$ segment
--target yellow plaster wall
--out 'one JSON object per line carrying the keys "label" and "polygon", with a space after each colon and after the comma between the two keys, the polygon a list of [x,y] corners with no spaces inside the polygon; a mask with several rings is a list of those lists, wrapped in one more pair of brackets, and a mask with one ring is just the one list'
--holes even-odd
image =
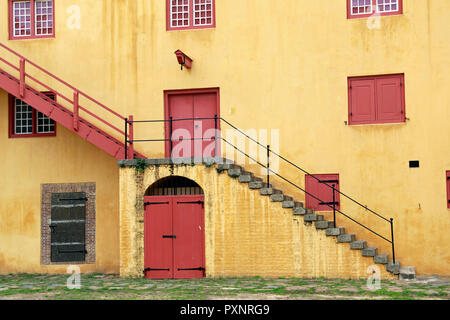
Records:
{"label": "yellow plaster wall", "polygon": [[[196,181],[203,189],[205,196],[205,256],[207,277],[238,277],[247,276],[282,277],[368,278],[367,268],[373,264],[373,258],[362,257],[361,251],[350,250],[349,244],[337,243],[337,237],[327,237],[324,230],[318,230],[310,223],[304,223],[302,217],[294,216],[291,209],[283,209],[280,203],[272,203],[268,197],[261,196],[258,190],[250,190],[246,184],[239,183],[237,179],[230,178],[227,173],[218,174],[214,167],[184,165],[178,166],[163,165],[149,167],[140,173],[133,168],[120,168],[120,262],[120,275],[126,277],[141,277],[144,266],[144,239],[143,235],[144,223],[144,195],[147,188],[160,179],[171,175],[186,177]],[[392,279],[395,277],[387,272],[383,266],[379,265],[382,279]]]}
{"label": "yellow plaster wall", "polygon": [[[404,0],[404,14],[380,18],[380,28],[368,28],[367,19],[346,19],[346,0],[320,1],[294,0],[216,0],[217,28],[192,31],[166,31],[165,0],[56,0],[56,37],[52,39],[8,41],[8,19],[0,19],[0,40],[122,114],[133,114],[136,119],[163,119],[163,90],[220,87],[222,116],[242,129],[280,129],[280,153],[314,173],[340,173],[341,189],[388,218],[394,217],[397,257],[403,265],[414,265],[418,274],[450,274],[450,257],[449,242],[450,212],[446,205],[445,171],[450,169],[450,100],[448,88],[450,84],[450,45],[448,27],[450,4],[449,0]],[[407,122],[403,124],[353,126],[344,125],[348,119],[347,76],[405,73],[405,81]],[[354,218],[386,236],[390,234],[389,225],[369,215],[343,199],[342,208]],[[136,138],[162,138],[163,130],[161,125],[139,126],[135,128]],[[135,146],[150,159],[164,156],[163,144],[154,143]],[[181,71],[174,54],[175,49],[181,49],[194,59],[193,69]],[[388,250],[388,244],[341,218],[339,223]],[[68,8],[75,4],[81,9],[80,29],[68,29]],[[304,176],[282,164],[280,173],[303,186]],[[304,196],[289,186],[274,180],[275,184],[300,200]],[[408,169],[408,160],[421,160],[421,168]],[[7,17],[7,1],[2,1],[0,11],[1,17]],[[98,153],[92,149],[90,157],[95,158]]]}
{"label": "yellow plaster wall", "polygon": [[61,126],[57,126],[57,137],[8,139],[8,113],[7,94],[0,89],[0,140],[3,170],[0,183],[0,273],[65,273],[68,265],[41,265],[41,184],[54,183],[71,183],[96,182],[96,264],[79,265],[81,272],[119,273],[119,206],[118,170],[116,160]]}

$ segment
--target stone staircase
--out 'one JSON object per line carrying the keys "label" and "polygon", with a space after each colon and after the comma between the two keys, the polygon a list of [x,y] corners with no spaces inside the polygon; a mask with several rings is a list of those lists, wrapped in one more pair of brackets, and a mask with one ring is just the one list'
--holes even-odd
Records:
{"label": "stone staircase", "polygon": [[304,203],[295,201],[292,197],[284,194],[282,190],[275,189],[271,184],[269,185],[260,178],[255,176],[252,172],[245,171],[241,166],[225,161],[225,163],[217,165],[217,172],[221,173],[227,171],[230,178],[237,178],[240,183],[248,184],[248,187],[253,190],[259,190],[260,195],[270,197],[270,201],[281,203],[282,208],[291,209],[294,216],[299,216],[303,217],[304,222],[308,224],[313,224],[317,230],[325,230],[327,237],[335,237],[338,243],[349,243],[351,250],[360,250],[363,257],[372,257],[375,264],[379,264],[386,268],[386,271],[399,276],[399,280],[410,280],[415,279],[415,272],[414,267],[400,267],[400,263],[398,260],[394,263],[393,261],[389,261],[389,254],[379,253],[377,247],[368,247],[366,240],[357,240],[355,234],[346,233],[345,228],[341,227],[335,226],[333,221],[328,221],[324,220],[324,215],[319,214],[310,209],[304,207]]}

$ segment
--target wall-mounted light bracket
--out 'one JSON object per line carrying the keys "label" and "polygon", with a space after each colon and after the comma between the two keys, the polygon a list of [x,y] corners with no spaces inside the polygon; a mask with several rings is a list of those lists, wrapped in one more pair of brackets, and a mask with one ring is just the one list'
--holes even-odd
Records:
{"label": "wall-mounted light bracket", "polygon": [[183,70],[183,66],[189,69],[193,68],[192,67],[193,60],[188,56],[180,50],[174,51],[177,58],[178,63],[181,65],[181,70]]}

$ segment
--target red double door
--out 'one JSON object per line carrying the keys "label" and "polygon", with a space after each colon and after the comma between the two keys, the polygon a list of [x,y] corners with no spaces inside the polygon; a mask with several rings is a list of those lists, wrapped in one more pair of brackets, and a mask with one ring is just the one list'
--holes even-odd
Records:
{"label": "red double door", "polygon": [[144,242],[145,277],[153,279],[178,279],[201,278],[205,276],[204,242],[204,195],[194,195],[192,196],[184,195],[182,196],[153,196],[145,197]]}
{"label": "red double door", "polygon": [[216,122],[215,116],[219,117],[219,93],[218,89],[198,89],[194,90],[172,91],[165,92],[165,106],[166,120],[170,120],[166,124],[166,139],[170,139],[172,135],[173,143],[167,142],[166,147],[166,157],[182,158],[197,157],[210,157],[219,156],[220,146],[219,133],[217,133],[217,143],[215,143],[215,129],[220,129],[220,123],[219,118]]}

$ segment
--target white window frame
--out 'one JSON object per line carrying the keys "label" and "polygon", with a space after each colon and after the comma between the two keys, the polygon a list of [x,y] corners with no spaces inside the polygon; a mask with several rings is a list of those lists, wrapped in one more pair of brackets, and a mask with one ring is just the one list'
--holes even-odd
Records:
{"label": "white window frame", "polygon": [[[28,0],[26,1],[16,1],[12,2],[12,12],[13,36],[16,37],[28,37],[32,36],[33,26],[31,25],[32,21],[31,18],[33,13],[30,11],[32,11],[32,1]],[[24,24],[25,22],[25,28],[16,28],[16,18],[18,17],[24,17],[25,19]],[[28,34],[20,34],[16,35],[16,31],[21,31],[25,29],[25,33],[28,31],[30,33]],[[24,9],[20,8],[20,4],[27,4],[25,3],[29,3],[29,8],[24,7]],[[16,10],[22,11],[20,10],[25,10],[25,15],[20,13],[17,16],[16,14]],[[27,9],[31,12],[28,14],[26,12]],[[26,20],[26,17],[29,17],[29,21]],[[27,28],[26,24],[29,24],[29,27]],[[22,23],[21,21],[18,23]]]}

